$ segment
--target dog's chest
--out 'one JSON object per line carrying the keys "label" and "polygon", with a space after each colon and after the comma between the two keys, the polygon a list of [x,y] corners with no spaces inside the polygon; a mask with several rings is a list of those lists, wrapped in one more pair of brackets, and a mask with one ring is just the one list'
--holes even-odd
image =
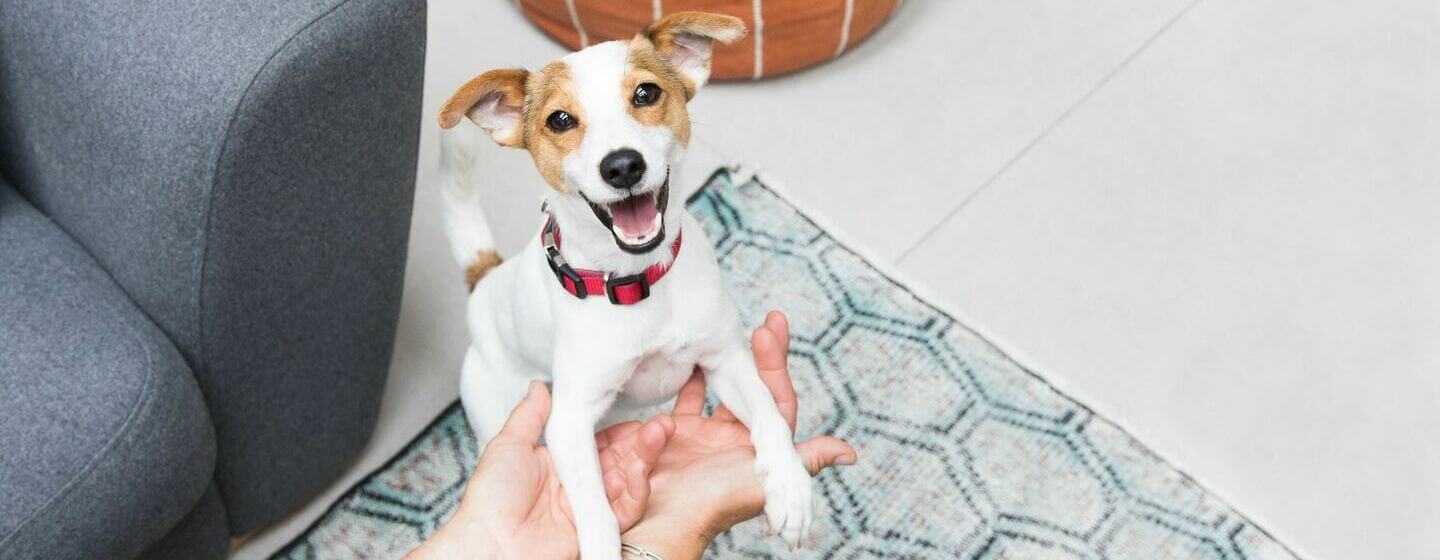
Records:
{"label": "dog's chest", "polygon": [[624,385],[620,397],[628,405],[635,407],[651,406],[666,402],[674,396],[689,377],[695,365],[695,360],[690,357],[656,352],[641,358],[631,376]]}

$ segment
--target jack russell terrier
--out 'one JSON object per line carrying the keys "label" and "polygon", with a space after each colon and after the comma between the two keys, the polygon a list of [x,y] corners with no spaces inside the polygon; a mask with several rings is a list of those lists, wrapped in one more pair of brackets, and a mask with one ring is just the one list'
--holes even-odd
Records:
{"label": "jack russell terrier", "polygon": [[[747,32],[739,18],[688,11],[664,17],[631,40],[596,44],[552,62],[536,73],[513,68],[486,72],[463,84],[441,108],[443,177],[447,233],[472,290],[466,309],[472,342],[464,359],[460,392],[468,419],[482,444],[496,434],[533,379],[553,379],[553,411],[546,427],[547,442],[573,511],[582,559],[601,560],[620,558],[620,530],[605,493],[594,437],[597,425],[672,399],[698,364],[709,386],[751,431],[769,525],[794,547],[799,545],[812,523],[812,482],[772,396],[760,378],[735,305],[723,289],[712,243],[683,204],[670,202],[670,178],[683,159],[692,132],[686,104],[709,77],[713,42],[731,43]],[[475,127],[458,125],[466,117],[501,145],[528,150],[542,177],[552,188],[545,200],[546,221],[539,235],[517,256],[502,265],[470,184],[479,134]]]}

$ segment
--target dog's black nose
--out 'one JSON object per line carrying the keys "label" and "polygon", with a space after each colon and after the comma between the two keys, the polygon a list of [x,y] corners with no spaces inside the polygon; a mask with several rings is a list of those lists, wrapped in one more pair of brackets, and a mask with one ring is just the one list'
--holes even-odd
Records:
{"label": "dog's black nose", "polygon": [[627,189],[637,184],[642,178],[646,170],[646,165],[643,157],[637,150],[625,148],[610,153],[603,158],[599,166],[602,179],[607,183],[619,189]]}

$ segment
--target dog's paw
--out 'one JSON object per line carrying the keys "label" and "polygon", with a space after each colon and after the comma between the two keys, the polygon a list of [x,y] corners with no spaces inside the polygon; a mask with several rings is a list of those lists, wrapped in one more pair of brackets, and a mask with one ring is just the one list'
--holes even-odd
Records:
{"label": "dog's paw", "polygon": [[771,534],[778,534],[794,549],[799,548],[808,534],[813,517],[812,498],[812,479],[798,454],[793,452],[763,467],[757,460],[757,470],[763,486],[765,497],[765,510]]}

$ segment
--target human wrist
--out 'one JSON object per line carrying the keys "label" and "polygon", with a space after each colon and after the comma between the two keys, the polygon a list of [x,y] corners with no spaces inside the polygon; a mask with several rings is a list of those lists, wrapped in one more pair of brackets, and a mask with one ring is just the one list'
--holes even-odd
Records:
{"label": "human wrist", "polygon": [[662,515],[645,518],[622,535],[622,540],[656,555],[666,560],[699,560],[710,543],[724,528],[718,529],[702,516]]}

